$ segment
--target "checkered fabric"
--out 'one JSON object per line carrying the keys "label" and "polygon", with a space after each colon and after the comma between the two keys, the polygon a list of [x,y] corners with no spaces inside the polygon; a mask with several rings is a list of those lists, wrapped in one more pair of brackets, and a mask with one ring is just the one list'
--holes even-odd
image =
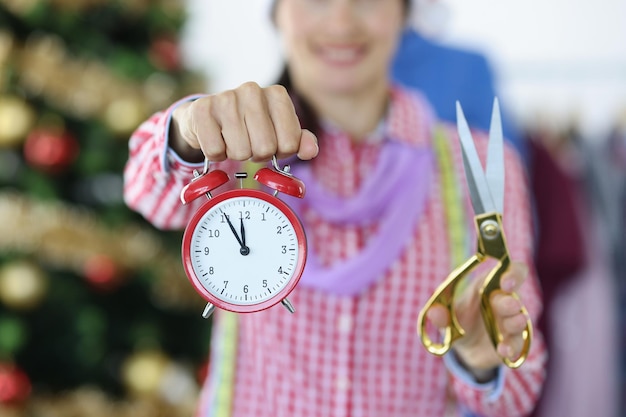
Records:
{"label": "checkered fabric", "polygon": [[[403,253],[374,286],[359,296],[341,297],[298,286],[289,297],[297,311],[292,315],[279,305],[264,311],[239,317],[232,417],[348,417],[413,417],[444,416],[450,391],[461,408],[486,417],[524,416],[534,407],[544,377],[545,348],[540,334],[536,334],[527,362],[517,370],[503,369],[503,391],[494,397],[492,385],[473,384],[450,372],[441,358],[429,354],[423,347],[416,333],[416,321],[421,308],[437,286],[452,269],[439,170],[434,176],[425,211]],[[356,144],[346,135],[332,128],[327,129],[320,139],[320,155],[311,162],[314,174],[330,191],[342,196],[351,196],[374,169],[383,140],[394,139],[420,146],[432,146],[432,125],[427,104],[415,93],[394,86],[383,133]],[[147,120],[130,139],[130,156],[125,173],[125,197],[128,205],[141,213],[157,227],[167,229],[184,227],[198,205],[182,206],[178,197],[181,187],[190,180],[194,165],[184,163],[167,151],[166,136],[171,108]],[[505,153],[506,184],[504,222],[512,259],[531,264],[532,231],[525,175],[517,155],[508,148]],[[313,212],[305,212],[302,217],[312,250],[317,252],[321,261],[329,266],[358,252],[377,231],[377,226],[338,226],[326,222]],[[535,321],[541,309],[539,289],[531,267],[531,274],[519,293]],[[446,133],[449,138],[458,178],[464,184],[461,153],[454,126],[447,126]],[[218,386],[206,384],[198,414],[207,417]],[[479,154],[485,156],[486,136],[475,132]],[[220,320],[217,312],[212,343],[219,344]],[[467,196],[464,202],[468,220],[473,217]],[[221,360],[216,353],[210,360],[214,367]],[[406,178],[406,186],[411,187],[411,178]],[[468,235],[475,235],[468,223]]]}

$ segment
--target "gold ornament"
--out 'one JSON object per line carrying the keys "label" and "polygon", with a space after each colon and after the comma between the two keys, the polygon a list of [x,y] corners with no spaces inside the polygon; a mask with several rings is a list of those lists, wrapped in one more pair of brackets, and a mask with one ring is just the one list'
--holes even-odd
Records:
{"label": "gold ornament", "polygon": [[0,218],[12,219],[12,222],[0,222],[0,250],[16,251],[36,256],[43,262],[62,269],[70,269],[80,274],[83,270],[85,263],[95,255],[106,255],[127,270],[137,269],[167,257],[158,244],[159,238],[153,233],[135,226],[129,226],[112,230],[99,223],[95,214],[84,209],[64,204],[60,202],[50,203],[27,198],[14,193],[0,193]]}
{"label": "gold ornament", "polygon": [[127,135],[137,128],[147,115],[144,104],[142,99],[136,96],[128,96],[115,99],[106,107],[105,119],[106,123],[113,132],[118,135]]}
{"label": "gold ornament", "polygon": [[160,392],[161,396],[167,403],[178,406],[193,406],[197,399],[199,392],[199,385],[192,370],[187,367],[172,361],[166,369],[162,378],[160,386]]}
{"label": "gold ornament", "polygon": [[170,361],[162,352],[154,350],[147,350],[138,352],[129,357],[124,363],[122,369],[123,380],[127,388],[132,395],[139,396],[151,396],[159,394],[162,382]]}
{"label": "gold ornament", "polygon": [[37,306],[45,295],[47,288],[47,278],[43,271],[34,263],[26,261],[13,261],[0,268],[0,300],[9,307],[20,310],[28,310]]}
{"label": "gold ornament", "polygon": [[34,123],[35,113],[29,104],[19,97],[10,95],[0,96],[0,147],[10,147],[18,145],[23,141]]}

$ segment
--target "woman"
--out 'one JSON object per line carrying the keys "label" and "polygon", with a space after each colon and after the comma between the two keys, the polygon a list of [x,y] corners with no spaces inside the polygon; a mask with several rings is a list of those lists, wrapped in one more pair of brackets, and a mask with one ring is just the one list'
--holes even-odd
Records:
{"label": "woman", "polygon": [[[302,161],[296,168],[321,192],[307,195],[298,211],[307,231],[310,253],[322,267],[305,277],[289,297],[298,310],[292,316],[280,307],[238,317],[235,331],[224,313],[217,311],[212,342],[211,371],[198,415],[266,416],[443,416],[452,400],[458,415],[468,412],[497,417],[526,415],[533,407],[543,380],[544,347],[540,335],[536,335],[525,365],[514,371],[502,366],[502,356],[514,358],[519,354],[525,318],[511,292],[518,291],[534,320],[541,310],[538,289],[529,264],[531,240],[525,182],[517,155],[506,150],[507,183],[504,221],[514,262],[502,284],[503,291],[491,300],[505,338],[494,350],[482,324],[478,307],[478,279],[468,286],[457,306],[457,314],[467,333],[442,360],[424,350],[415,331],[419,310],[456,262],[448,235],[448,211],[461,207],[471,216],[466,197],[459,207],[444,198],[442,163],[434,155],[434,137],[441,131],[458,168],[462,164],[453,126],[438,127],[430,107],[418,94],[390,84],[387,70],[410,7],[409,0],[276,0],[271,13],[284,43],[287,65],[282,84],[263,88],[252,82],[216,95],[189,97],[145,122],[131,138],[125,190],[126,202],[159,228],[183,228],[198,205],[181,206],[177,196],[204,157],[227,166],[250,159],[260,161],[297,155]],[[437,326],[444,327],[449,319],[445,309],[434,307],[427,316]],[[386,245],[401,240],[400,252],[381,251],[366,257],[367,248]],[[328,196],[340,201],[329,218]],[[464,183],[461,167],[451,174]],[[224,335],[236,332],[236,343]],[[336,277],[338,270],[349,271]]]}

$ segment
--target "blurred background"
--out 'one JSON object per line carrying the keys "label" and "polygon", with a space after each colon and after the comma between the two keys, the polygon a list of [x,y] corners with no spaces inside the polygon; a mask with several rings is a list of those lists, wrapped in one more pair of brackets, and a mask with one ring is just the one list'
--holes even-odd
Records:
{"label": "blurred background", "polygon": [[[247,0],[0,0],[0,417],[127,416],[190,416],[206,369],[210,324],[199,316],[204,306],[190,288],[180,265],[180,232],[160,233],[123,205],[122,178],[129,134],[152,113],[189,93],[219,91],[252,80],[269,85],[282,69],[280,45],[261,2]],[[500,1],[420,0],[411,24],[422,40],[439,51],[482,57],[486,65],[480,91],[501,97],[509,134],[523,154],[528,170],[536,221],[537,270],[544,289],[546,311],[539,325],[546,334],[551,355],[548,383],[536,417],[626,416],[626,352],[625,261],[626,153],[626,1],[617,0]],[[442,97],[444,88],[416,75],[425,73],[409,61],[397,60],[395,70],[401,82],[425,82],[433,97]],[[452,68],[441,58],[431,60],[435,73],[459,81],[462,89],[470,83],[465,67]],[[489,115],[491,96],[480,107]],[[445,91],[449,94],[475,94],[469,91]]]}
{"label": "blurred background", "polygon": [[179,49],[180,30],[187,16],[183,2],[174,0],[0,0],[0,415],[54,417],[93,416],[191,416],[206,363],[210,324],[200,317],[203,305],[188,284],[180,264],[180,233],[158,233],[122,202],[122,173],[128,153],[128,136],[146,117],[184,95],[206,89],[204,75],[186,70]]}

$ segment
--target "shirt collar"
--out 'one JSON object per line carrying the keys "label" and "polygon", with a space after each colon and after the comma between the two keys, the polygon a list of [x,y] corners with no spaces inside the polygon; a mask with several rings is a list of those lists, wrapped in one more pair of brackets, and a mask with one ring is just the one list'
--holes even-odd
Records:
{"label": "shirt collar", "polygon": [[385,137],[418,147],[427,146],[430,144],[435,116],[434,110],[421,93],[415,90],[411,90],[394,85],[391,89],[391,95],[389,111],[385,120]]}

